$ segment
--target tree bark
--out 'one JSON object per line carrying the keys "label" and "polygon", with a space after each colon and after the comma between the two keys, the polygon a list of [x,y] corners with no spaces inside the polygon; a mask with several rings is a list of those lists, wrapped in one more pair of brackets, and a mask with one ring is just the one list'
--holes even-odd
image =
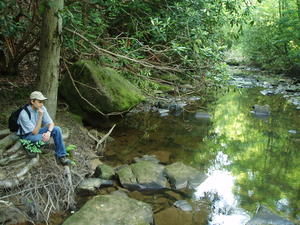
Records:
{"label": "tree bark", "polygon": [[41,30],[40,57],[39,62],[38,77],[39,75],[38,89],[43,92],[48,99],[45,104],[50,115],[55,120],[57,105],[57,97],[58,87],[59,69],[60,51],[62,40],[62,20],[60,12],[63,8],[64,0],[49,0],[44,2],[45,6],[45,11],[43,16],[43,20]]}

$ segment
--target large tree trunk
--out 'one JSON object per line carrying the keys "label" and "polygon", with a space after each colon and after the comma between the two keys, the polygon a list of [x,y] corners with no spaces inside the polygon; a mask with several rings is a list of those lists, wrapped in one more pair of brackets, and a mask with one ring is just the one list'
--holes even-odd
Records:
{"label": "large tree trunk", "polygon": [[62,11],[64,2],[63,0],[49,0],[44,2],[46,8],[43,17],[41,32],[40,55],[39,67],[38,72],[39,78],[38,89],[42,91],[47,97],[46,106],[51,117],[55,119],[57,104],[58,81],[59,73],[59,68],[60,50],[62,38],[62,19],[60,15],[60,11]]}

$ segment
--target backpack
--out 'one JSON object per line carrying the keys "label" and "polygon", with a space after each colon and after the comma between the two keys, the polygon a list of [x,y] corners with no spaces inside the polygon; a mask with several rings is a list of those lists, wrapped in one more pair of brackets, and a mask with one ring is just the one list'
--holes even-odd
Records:
{"label": "backpack", "polygon": [[11,132],[17,132],[20,127],[21,129],[21,133],[23,132],[21,126],[17,123],[19,116],[19,115],[24,108],[27,113],[29,117],[29,119],[31,119],[31,115],[27,107],[30,104],[27,104],[19,108],[15,111],[12,112],[9,118],[8,122],[8,126]]}

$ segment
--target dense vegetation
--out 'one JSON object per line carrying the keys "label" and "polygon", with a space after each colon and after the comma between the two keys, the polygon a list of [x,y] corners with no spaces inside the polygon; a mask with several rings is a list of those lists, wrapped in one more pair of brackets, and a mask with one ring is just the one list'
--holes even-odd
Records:
{"label": "dense vegetation", "polygon": [[[83,58],[90,58],[108,66],[116,68],[128,77],[139,83],[136,77],[142,78],[156,77],[163,78],[170,73],[175,73],[183,78],[191,77],[201,77],[218,74],[224,71],[222,64],[223,53],[231,47],[237,47],[237,39],[240,35],[239,48],[248,58],[253,63],[267,69],[277,72],[297,72],[300,68],[300,31],[300,5],[299,0],[290,1],[282,0],[249,1],[243,0],[219,0],[215,1],[201,0],[178,0],[166,1],[160,0],[148,1],[144,0],[130,1],[102,0],[65,0],[63,10],[57,15],[63,19],[63,35],[62,58],[71,63]],[[24,62],[32,64],[37,63],[38,59],[37,55],[42,17],[47,7],[52,7],[44,1],[30,0],[26,1],[16,0],[0,0],[0,74],[12,75],[18,73]],[[147,86],[156,86],[150,80]],[[144,88],[148,88],[144,81]]]}
{"label": "dense vegetation", "polygon": [[[147,1],[143,0],[133,1],[101,0],[90,0],[82,1],[66,0],[64,8],[59,14],[63,19],[63,32],[64,40],[62,48],[62,57],[69,62],[73,62],[81,58],[91,58],[99,61],[103,64],[123,70],[130,78],[132,74],[147,76],[159,76],[171,73],[181,74],[182,77],[205,75],[207,71],[214,69],[219,70],[223,67],[216,66],[222,59],[222,53],[226,50],[229,38],[227,31],[224,27],[240,26],[245,17],[243,15],[250,12],[242,0],[220,0],[216,1],[198,0]],[[37,50],[41,20],[45,8],[51,6],[35,0],[22,1],[18,0],[0,0],[0,7],[0,56],[1,60],[0,69],[1,74],[17,74],[21,62],[31,53]]]}
{"label": "dense vegetation", "polygon": [[249,25],[245,28],[241,43],[241,48],[251,61],[262,67],[275,72],[286,73],[291,73],[295,75],[300,71],[300,0],[295,0],[291,1],[285,0],[265,0],[255,6],[257,6],[252,14],[252,20]]}

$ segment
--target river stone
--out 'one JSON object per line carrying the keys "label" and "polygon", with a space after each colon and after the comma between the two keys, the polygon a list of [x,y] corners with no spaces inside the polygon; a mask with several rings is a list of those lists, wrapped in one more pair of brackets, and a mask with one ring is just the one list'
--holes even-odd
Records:
{"label": "river stone", "polygon": [[166,188],[168,184],[167,180],[164,176],[164,166],[152,161],[145,160],[141,160],[133,164],[124,166],[117,170],[118,177],[122,186],[129,189],[150,190],[154,190]]}
{"label": "river stone", "polygon": [[249,221],[245,224],[248,225],[293,225],[295,224],[291,222],[284,218],[279,216],[272,212],[267,208],[263,206],[260,206],[257,211],[255,216]]}
{"label": "river stone", "polygon": [[206,178],[206,174],[202,173],[196,169],[186,165],[181,162],[177,162],[172,164],[165,167],[165,173],[168,178],[169,178],[172,188],[176,189],[176,190],[180,189],[187,188],[193,189],[200,185]]}
{"label": "river stone", "polygon": [[124,188],[133,189],[137,188],[138,184],[135,176],[132,171],[131,167],[128,165],[123,165],[122,167],[118,168],[116,172],[119,178],[119,180],[121,184]]}
{"label": "river stone", "polygon": [[166,188],[167,186],[167,180],[164,176],[164,166],[152,161],[150,161],[142,160],[138,162],[131,165],[132,170],[136,177],[140,189],[148,189],[153,190]]}
{"label": "river stone", "polygon": [[175,206],[183,211],[192,211],[193,209],[191,205],[185,200],[179,200],[175,202],[174,201],[174,206]]}
{"label": "river stone", "polygon": [[117,195],[98,195],[93,198],[86,203],[80,210],[68,218],[62,225],[80,225],[84,224],[93,225],[148,225],[153,224],[153,215],[151,206],[147,204],[128,197]]}
{"label": "river stone", "polygon": [[95,189],[99,189],[102,186],[109,186],[113,185],[112,181],[108,180],[101,179],[97,178],[86,178],[88,179],[84,179],[78,186],[77,189],[80,191],[84,191],[93,192],[97,190]]}
{"label": "river stone", "polygon": [[107,165],[103,164],[99,165],[98,165],[95,171],[95,176],[99,178],[105,179],[107,180],[112,179],[115,174],[115,172],[113,168]]}
{"label": "river stone", "polygon": [[[81,95],[79,95],[68,74],[65,75],[60,86],[60,93],[71,107],[71,110],[75,113],[79,115],[85,120],[94,124],[96,117],[99,113],[96,108],[104,113],[117,112],[121,112],[130,109],[145,99],[140,90],[123,77],[115,70],[95,64],[93,61],[85,60],[76,62],[72,67],[71,71],[73,79],[79,82],[75,84]],[[87,104],[88,100],[91,104]],[[82,98],[83,96],[87,101]]]}

